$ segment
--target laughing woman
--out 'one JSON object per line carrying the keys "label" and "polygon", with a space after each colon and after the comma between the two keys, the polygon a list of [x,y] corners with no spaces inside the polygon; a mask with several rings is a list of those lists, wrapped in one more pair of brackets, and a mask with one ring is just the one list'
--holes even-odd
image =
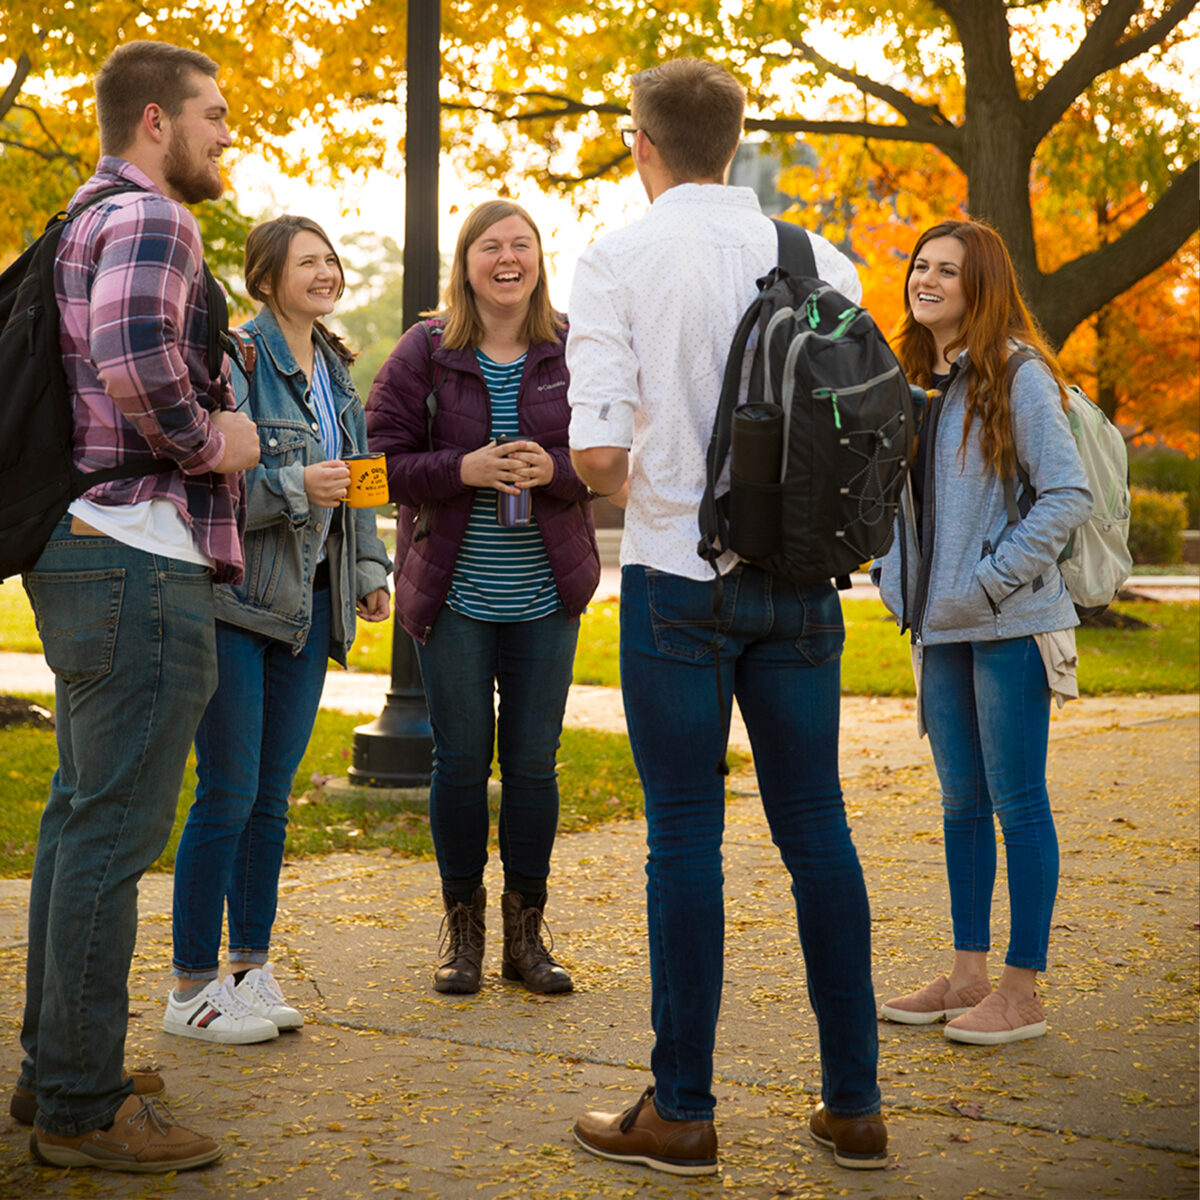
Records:
{"label": "laughing woman", "polygon": [[[178,848],[174,874],[174,984],[163,1019],[166,1032],[215,1042],[242,1043],[266,1040],[302,1024],[302,1014],[285,1001],[269,958],[292,783],[315,722],[329,656],[344,666],[357,620],[384,621],[389,613],[387,552],[376,534],[374,510],[343,506],[350,478],[345,456],[367,451],[364,410],[347,370],[352,357],[343,343],[322,324],[344,289],[340,258],[319,225],[307,218],[286,216],[257,225],[246,238],[244,274],[247,290],[263,307],[241,332],[254,349],[249,382],[235,369],[234,381],[240,403],[258,425],[262,459],[247,475],[246,569],[242,584],[215,589],[219,684],[196,733],[198,788]],[[222,922],[228,907],[229,973],[218,981]]]}
{"label": "laughing woman", "polygon": [[[1045,1013],[1036,991],[1037,974],[1046,968],[1049,933],[1058,880],[1058,844],[1045,780],[1051,694],[1064,662],[1074,662],[1073,629],[1079,622],[1056,561],[1072,530],[1091,514],[1091,494],[1065,411],[1066,392],[1061,371],[1022,301],[1008,254],[998,234],[978,222],[950,221],[923,232],[910,258],[898,355],[910,381],[943,393],[926,418],[912,474],[916,511],[903,507],[896,542],[876,573],[884,603],[911,631],[921,713],[940,780],[954,950],[950,970],[917,991],[889,1000],[880,1011],[887,1020],[922,1025],[948,1018],[944,1036],[961,1043],[996,1044],[1037,1037],[1046,1031]],[[988,973],[991,901],[996,872],[995,817],[1004,834],[1011,922],[1005,965],[994,991]],[[1019,500],[1012,516],[1006,498],[1006,479]]]}
{"label": "laughing woman", "polygon": [[[477,992],[484,949],[486,890],[483,883],[490,823],[487,790],[494,747],[498,748],[501,788],[498,840],[504,875],[502,975],[540,993],[569,992],[573,981],[543,941],[543,914],[558,817],[556,759],[581,614],[600,578],[588,491],[569,461],[565,322],[550,306],[539,233],[523,208],[494,200],[470,212],[459,236],[443,311],[406,332],[375,380],[367,407],[372,448],[387,454],[391,495],[399,506],[396,581],[397,617],[415,639],[435,742],[429,818],[441,877],[446,936],[433,987],[443,993]],[[436,390],[436,416],[430,418],[425,400]]]}

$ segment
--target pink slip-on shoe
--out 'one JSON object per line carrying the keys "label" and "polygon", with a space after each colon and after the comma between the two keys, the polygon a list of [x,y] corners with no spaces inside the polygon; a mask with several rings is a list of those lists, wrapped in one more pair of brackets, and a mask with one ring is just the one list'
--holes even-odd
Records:
{"label": "pink slip-on shoe", "polygon": [[968,1012],[948,1023],[944,1030],[944,1037],[959,1042],[982,1045],[995,1045],[1044,1036],[1047,1028],[1043,1006],[1037,996],[1013,1006],[998,990],[988,996]]}
{"label": "pink slip-on shoe", "polygon": [[908,1024],[930,1024],[946,1018],[953,1018],[966,1013],[991,993],[990,983],[971,985],[960,990],[952,989],[947,976],[941,976],[922,989],[890,1000],[881,1006],[880,1015],[887,1020]]}

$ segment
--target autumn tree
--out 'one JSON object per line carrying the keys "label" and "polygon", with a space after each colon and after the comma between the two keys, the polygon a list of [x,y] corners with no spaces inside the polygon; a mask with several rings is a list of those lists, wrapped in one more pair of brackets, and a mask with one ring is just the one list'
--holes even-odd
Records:
{"label": "autumn tree", "polygon": [[[873,224],[855,217],[847,235],[855,251],[886,234],[880,197],[865,186],[892,171],[899,219],[921,216],[920,181],[938,177],[971,214],[991,221],[1008,245],[1032,308],[1055,345],[1146,281],[1165,279],[1199,223],[1195,87],[1183,57],[1200,43],[1194,0],[763,0],[511,0],[443,0],[443,104],[447,142],[459,168],[501,187],[518,172],[588,202],[594,182],[630,169],[618,132],[633,72],[669,57],[698,53],[726,65],[746,84],[751,102],[746,128],[772,137],[814,137],[837,161],[882,164],[856,177],[842,170],[839,194],[824,198],[846,213],[877,206]],[[396,122],[387,119],[404,101],[405,5],[401,0],[357,0],[346,5],[231,1],[203,6],[172,0],[150,10],[129,0],[75,0],[69,8],[37,0],[10,0],[0,32],[0,58],[17,65],[0,102],[0,250],[28,235],[94,160],[89,78],[110,48],[125,38],[154,36],[203,49],[219,61],[240,139],[293,174],[397,164]],[[284,139],[291,130],[313,126],[325,131],[324,162],[299,161]]]}

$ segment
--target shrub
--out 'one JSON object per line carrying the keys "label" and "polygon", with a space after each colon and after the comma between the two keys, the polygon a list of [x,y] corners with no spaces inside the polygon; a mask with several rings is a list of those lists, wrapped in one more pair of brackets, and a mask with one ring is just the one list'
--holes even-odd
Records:
{"label": "shrub", "polygon": [[1179,452],[1163,448],[1156,448],[1147,452],[1133,451],[1130,460],[1130,483],[1162,492],[1184,492],[1187,499],[1187,528],[1194,529],[1200,528],[1200,459],[1188,457]]}
{"label": "shrub", "polygon": [[1133,486],[1131,490],[1131,513],[1129,545],[1134,563],[1160,565],[1180,562],[1182,558],[1182,536],[1187,514],[1186,495],[1180,492],[1164,492]]}

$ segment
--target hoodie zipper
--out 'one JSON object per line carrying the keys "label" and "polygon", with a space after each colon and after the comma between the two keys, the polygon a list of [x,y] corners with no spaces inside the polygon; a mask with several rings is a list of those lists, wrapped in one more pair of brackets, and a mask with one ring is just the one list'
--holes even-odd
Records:
{"label": "hoodie zipper", "polygon": [[914,614],[911,624],[913,644],[921,645],[922,628],[932,567],[935,530],[936,502],[935,476],[936,434],[946,400],[960,370],[958,362],[952,365],[950,375],[942,389],[942,395],[929,414],[929,426],[920,436],[929,438],[925,472],[923,477],[920,559],[913,609]]}

